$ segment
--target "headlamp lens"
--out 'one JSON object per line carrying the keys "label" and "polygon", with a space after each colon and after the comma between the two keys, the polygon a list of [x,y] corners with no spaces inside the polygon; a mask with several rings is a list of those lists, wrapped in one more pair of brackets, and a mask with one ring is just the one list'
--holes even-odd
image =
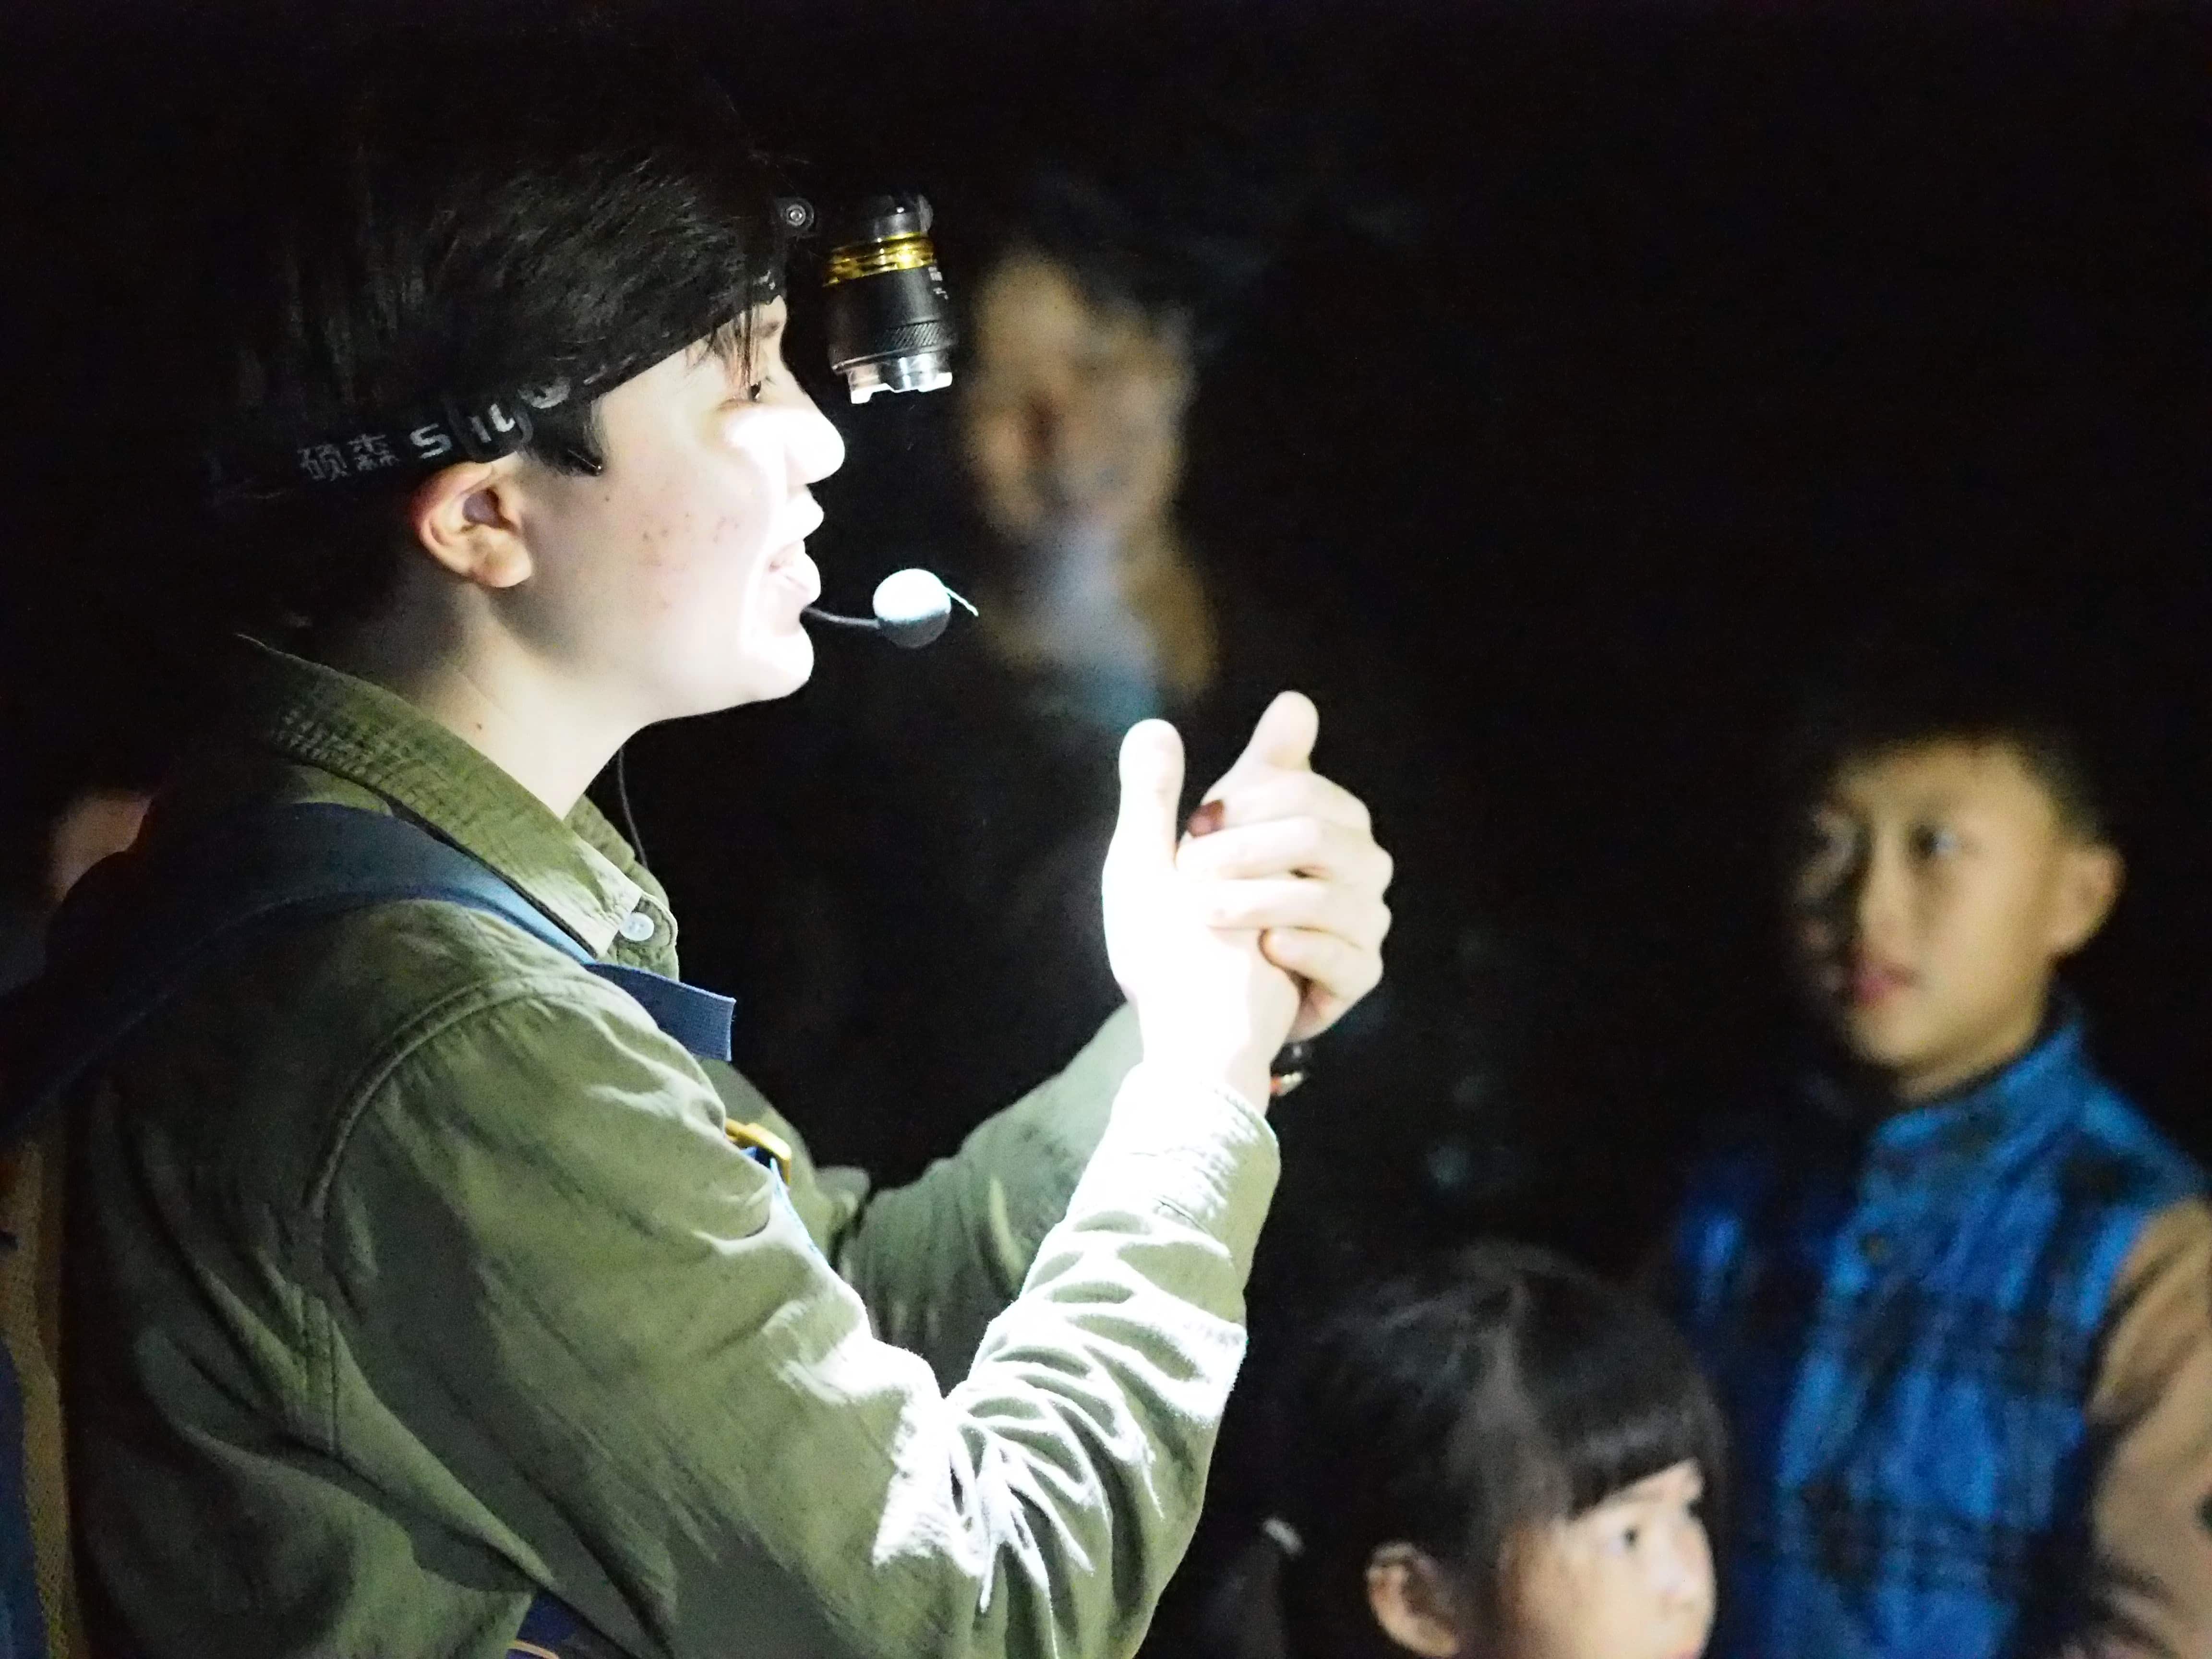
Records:
{"label": "headlamp lens", "polygon": [[863,404],[880,392],[934,392],[952,383],[951,354],[958,337],[949,293],[939,268],[930,233],[934,216],[927,198],[917,194],[876,197],[865,202],[841,229],[824,261],[825,321],[831,368],[848,381],[852,402]]}

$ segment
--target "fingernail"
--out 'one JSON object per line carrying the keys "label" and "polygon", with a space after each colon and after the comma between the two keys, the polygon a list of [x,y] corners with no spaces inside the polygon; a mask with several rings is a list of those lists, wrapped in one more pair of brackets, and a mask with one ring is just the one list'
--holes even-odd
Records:
{"label": "fingernail", "polygon": [[1224,810],[1222,802],[1217,799],[1204,802],[1190,814],[1186,825],[1186,833],[1192,837],[1201,837],[1218,830],[1222,826]]}

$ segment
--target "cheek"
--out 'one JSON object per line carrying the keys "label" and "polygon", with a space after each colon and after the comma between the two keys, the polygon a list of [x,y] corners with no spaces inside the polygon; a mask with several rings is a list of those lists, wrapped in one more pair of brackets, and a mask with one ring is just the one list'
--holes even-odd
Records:
{"label": "cheek", "polygon": [[971,410],[966,422],[964,437],[970,460],[979,471],[996,478],[1019,471],[1028,458],[1027,425],[1018,404],[995,400],[988,409]]}
{"label": "cheek", "polygon": [[713,608],[744,592],[773,550],[770,544],[775,528],[763,483],[747,469],[716,477],[714,487],[668,492],[638,520],[637,556],[632,573],[639,586],[635,598],[662,614]]}
{"label": "cheek", "polygon": [[970,415],[965,428],[964,445],[971,472],[987,495],[1002,498],[1019,487],[1030,462],[1020,419],[1010,410],[1001,408]]}
{"label": "cheek", "polygon": [[1951,969],[1962,985],[1972,984],[2001,994],[2017,977],[2020,967],[2035,956],[2031,942],[2042,919],[2037,909],[2001,883],[1962,877],[1929,907],[1926,925],[1931,956]]}
{"label": "cheek", "polygon": [[1616,1646],[1619,1635],[1648,1625],[1648,1605],[1632,1595],[1623,1595],[1622,1575],[1607,1572],[1605,1561],[1582,1549],[1549,1542],[1527,1549],[1507,1585],[1506,1613],[1511,1639],[1508,1648],[1516,1659],[1600,1659],[1632,1650]]}
{"label": "cheek", "polygon": [[1164,471],[1170,464],[1178,444],[1180,423],[1176,406],[1162,387],[1153,383],[1141,383],[1127,390],[1120,400],[1120,438],[1133,457],[1140,459],[1150,470]]}

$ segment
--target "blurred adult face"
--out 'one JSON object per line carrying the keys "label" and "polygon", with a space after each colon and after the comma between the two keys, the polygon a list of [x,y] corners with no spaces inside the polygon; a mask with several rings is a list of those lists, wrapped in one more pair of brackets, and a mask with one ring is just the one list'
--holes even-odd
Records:
{"label": "blurred adult face", "polygon": [[1515,1659],[1698,1659],[1709,1638],[1715,1613],[1715,1580],[1709,1539],[1697,1508],[1705,1487],[1698,1463],[1686,1461],[1632,1486],[1571,1520],[1551,1526],[1520,1544],[1507,1576],[1508,1650]]}
{"label": "blurred adult face", "polygon": [[807,680],[814,656],[799,614],[819,593],[819,577],[803,542],[823,518],[808,486],[836,470],[843,458],[842,440],[786,369],[781,350],[785,308],[781,300],[752,313],[750,354],[720,355],[700,346],[674,354],[606,394],[599,409],[607,465],[600,477],[572,476],[535,466],[525,493],[521,529],[531,556],[531,575],[504,595],[516,631],[567,672],[635,703],[640,724],[787,695]]}
{"label": "blurred adult face", "polygon": [[1790,895],[1802,986],[1818,1014],[1856,1057],[1889,1074],[1905,1099],[1924,1099],[2009,1060],[2034,1038],[2056,963],[2094,935],[2118,888],[2118,855],[2072,830],[2046,789],[2007,744],[1942,740],[1846,762],[1810,813]]}
{"label": "blurred adult face", "polygon": [[1191,389],[1191,367],[1181,330],[1128,307],[1102,306],[1087,298],[1066,268],[1038,254],[1018,253],[1001,261],[986,278],[976,300],[971,362],[960,382],[965,447],[987,521],[1017,544],[1040,545],[1072,535],[1117,534],[1166,513],[1174,495],[1182,461],[1182,422]]}

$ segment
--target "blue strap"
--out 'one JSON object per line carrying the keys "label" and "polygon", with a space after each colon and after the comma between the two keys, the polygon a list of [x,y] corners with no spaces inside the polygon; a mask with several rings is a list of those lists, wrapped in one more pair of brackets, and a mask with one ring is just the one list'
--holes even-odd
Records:
{"label": "blue strap", "polygon": [[731,1060],[735,1000],[643,969],[593,961],[585,964],[594,975],[623,990],[638,1002],[663,1032],[694,1054],[724,1061]]}
{"label": "blue strap", "polygon": [[696,1055],[730,1059],[733,1000],[640,969],[598,962],[580,942],[483,863],[410,820],[331,804],[303,804],[246,813],[185,841],[125,855],[96,868],[57,916],[50,938],[50,974],[16,1014],[22,1037],[9,1065],[9,1101],[0,1115],[0,1140],[21,1135],[41,1112],[168,1000],[204,963],[269,923],[406,900],[447,902],[501,917],[631,995],[665,1032]]}
{"label": "blue strap", "polygon": [[532,1603],[520,1628],[511,1641],[509,1652],[535,1656],[543,1652],[561,1656],[564,1644],[573,1641],[584,1628],[580,1617],[557,1599],[541,1592]]}

